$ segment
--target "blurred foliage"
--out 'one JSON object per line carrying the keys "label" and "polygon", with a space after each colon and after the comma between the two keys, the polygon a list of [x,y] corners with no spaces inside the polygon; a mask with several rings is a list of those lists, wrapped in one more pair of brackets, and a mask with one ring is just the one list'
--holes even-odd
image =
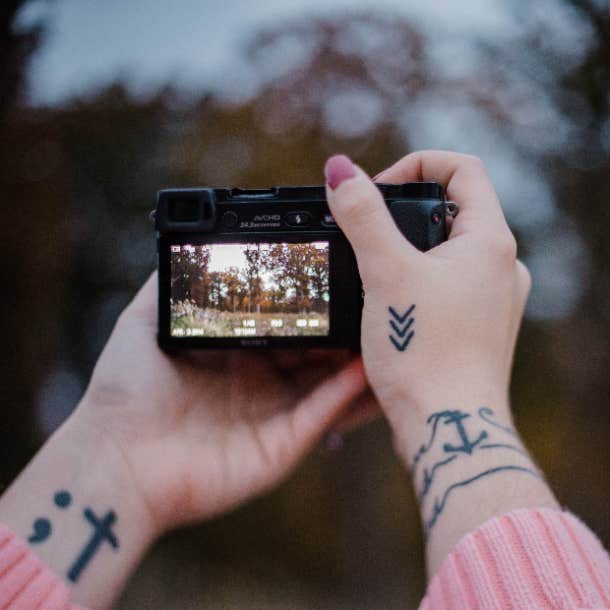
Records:
{"label": "blurred foliage", "polygon": [[[417,100],[458,100],[472,108],[510,144],[520,158],[540,172],[553,195],[558,214],[546,225],[517,222],[523,256],[561,237],[566,222],[580,236],[578,257],[588,261],[576,306],[563,316],[526,319],[516,355],[513,395],[516,422],[562,502],[587,521],[610,547],[610,347],[610,242],[607,237],[610,184],[610,15],[594,0],[556,0],[588,33],[587,49],[566,62],[549,43],[553,25],[523,23],[521,36],[510,44],[480,45],[478,69],[456,76],[438,70],[431,59],[436,42],[402,19],[377,15],[343,15],[341,19],[313,19],[258,33],[245,51],[261,86],[252,97],[231,99],[209,91],[192,100],[169,87],[148,98],[135,97],[121,82],[53,108],[29,107],[21,101],[24,69],[39,29],[17,35],[8,26],[20,2],[4,3],[0,63],[3,92],[0,125],[1,192],[6,213],[2,228],[2,323],[7,353],[2,370],[3,410],[0,443],[1,482],[6,485],[78,400],[116,317],[155,265],[154,231],[147,218],[157,188],[200,185],[264,187],[281,184],[321,184],[321,166],[328,155],[343,150],[374,174],[410,150],[409,112]],[[122,608],[212,607],[251,608],[414,608],[425,587],[419,523],[407,476],[395,461],[388,431],[382,421],[351,436],[340,453],[316,452],[280,490],[214,522],[169,535],[149,555],[120,602]],[[279,74],[269,74],[266,67],[295,48],[306,60]],[[546,144],[544,124],[551,113],[570,135],[556,145]],[[524,186],[517,182],[505,201],[510,221],[511,195],[517,202]],[[538,108],[540,120],[523,124],[524,108]]]}
{"label": "blurred foliage", "polygon": [[38,45],[43,30],[39,25],[17,32],[12,27],[16,15],[21,7],[27,3],[22,0],[4,0],[0,5],[0,82],[2,86],[0,90],[0,116],[4,118],[5,114],[9,111],[17,100],[22,98],[24,81],[24,68],[31,55]]}

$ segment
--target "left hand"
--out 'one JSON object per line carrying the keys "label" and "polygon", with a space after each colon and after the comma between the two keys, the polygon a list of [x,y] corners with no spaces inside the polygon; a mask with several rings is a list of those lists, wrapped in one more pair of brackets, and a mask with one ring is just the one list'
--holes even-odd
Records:
{"label": "left hand", "polygon": [[157,277],[155,272],[120,317],[95,369],[86,394],[74,417],[119,448],[137,491],[150,512],[158,533],[183,523],[207,518],[229,509],[278,483],[296,464],[346,408],[367,386],[359,357],[346,365],[349,355],[346,350],[272,351],[261,352],[229,350],[179,354],[170,357],[158,348],[155,337],[157,321]]}

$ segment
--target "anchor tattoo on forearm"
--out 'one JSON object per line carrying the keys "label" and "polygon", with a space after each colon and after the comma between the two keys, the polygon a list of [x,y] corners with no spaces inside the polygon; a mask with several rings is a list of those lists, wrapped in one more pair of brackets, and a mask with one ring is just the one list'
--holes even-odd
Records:
{"label": "anchor tattoo on forearm", "polygon": [[[493,409],[486,407],[481,407],[473,413],[457,409],[438,411],[429,416],[426,423],[430,430],[428,440],[419,447],[412,459],[412,473],[418,489],[417,495],[421,506],[425,532],[429,533],[443,513],[452,494],[488,476],[505,471],[522,472],[541,478],[540,474],[532,463],[526,451],[515,441],[517,434],[511,427],[497,421]],[[463,463],[479,451],[503,451],[502,456],[507,456],[506,464],[482,469],[465,478],[459,478],[448,482],[445,476],[441,483],[438,479],[439,472],[445,471],[450,472],[454,464]],[[511,458],[515,453],[523,459],[513,464]],[[426,498],[434,492],[431,506]]]}

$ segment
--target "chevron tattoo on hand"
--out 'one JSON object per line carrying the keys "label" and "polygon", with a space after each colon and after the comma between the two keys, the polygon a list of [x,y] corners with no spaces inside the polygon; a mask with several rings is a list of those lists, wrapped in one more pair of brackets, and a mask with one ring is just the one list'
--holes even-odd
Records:
{"label": "chevron tattoo on hand", "polygon": [[389,322],[391,329],[390,340],[396,349],[401,352],[405,351],[409,344],[415,333],[412,327],[414,324],[414,317],[411,315],[416,307],[413,303],[401,316],[393,307],[389,306],[388,309],[390,316]]}

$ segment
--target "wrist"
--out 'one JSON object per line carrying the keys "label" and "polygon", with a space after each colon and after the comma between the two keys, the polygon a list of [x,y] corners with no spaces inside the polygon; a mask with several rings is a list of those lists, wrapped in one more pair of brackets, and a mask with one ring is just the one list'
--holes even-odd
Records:
{"label": "wrist", "polygon": [[33,551],[63,580],[73,589],[74,600],[82,604],[96,606],[109,605],[158,533],[132,479],[127,462],[120,449],[109,437],[89,424],[78,409],[47,442],[0,500],[0,520],[30,544]]}
{"label": "wrist", "polygon": [[475,415],[480,408],[492,408],[495,418],[507,425],[512,425],[508,391],[496,384],[469,381],[458,379],[451,384],[437,384],[433,387],[425,388],[421,391],[406,391],[395,394],[392,398],[382,403],[393,431],[395,450],[406,466],[410,467],[413,456],[425,437],[430,418],[441,411],[458,409]]}
{"label": "wrist", "polygon": [[141,543],[149,544],[163,533],[134,474],[126,449],[115,437],[112,430],[100,426],[96,418],[90,417],[90,410],[96,406],[82,403],[48,442],[62,446],[64,453],[71,455],[73,459],[80,456],[78,469],[73,475],[75,483],[79,485],[85,494],[94,497],[106,497],[108,503],[114,501],[121,508],[122,520],[130,526]]}
{"label": "wrist", "polygon": [[[133,450],[132,444],[122,441],[115,426],[107,424],[102,407],[85,396],[73,413],[58,431],[62,436],[60,440],[84,456],[80,476],[83,488],[89,494],[106,496],[108,504],[115,503],[117,516],[117,526],[120,521],[128,536],[133,554],[142,555],[161,536],[170,528],[159,516],[138,475],[132,457]],[[149,467],[154,468],[159,464],[151,463]]]}
{"label": "wrist", "polygon": [[507,401],[501,393],[480,386],[462,394],[458,386],[452,397],[436,393],[435,400],[420,404],[418,409],[407,410],[394,427],[396,449],[410,472],[420,510],[423,528],[426,536],[429,567],[432,573],[460,537],[488,519],[518,507],[537,506],[558,506],[555,499],[512,424]]}

